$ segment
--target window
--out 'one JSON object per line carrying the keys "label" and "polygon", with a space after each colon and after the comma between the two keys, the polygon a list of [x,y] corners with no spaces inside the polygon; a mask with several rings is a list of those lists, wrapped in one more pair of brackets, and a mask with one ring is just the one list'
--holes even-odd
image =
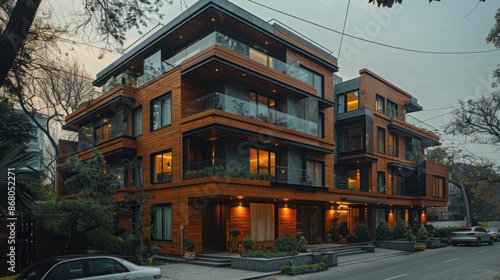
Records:
{"label": "window", "polygon": [[344,94],[338,95],[337,100],[338,108],[337,106],[338,113],[342,113],[351,111],[356,110],[359,108],[359,98],[358,91],[354,91]]}
{"label": "window", "polygon": [[323,169],[324,171],[323,162],[311,161],[308,160],[306,163],[307,175],[309,175],[309,179],[311,183],[312,186],[322,186],[324,185],[323,180]]}
{"label": "window", "polygon": [[274,68],[274,59],[271,57],[255,49],[251,48],[249,50],[249,58],[266,66]]}
{"label": "window", "polygon": [[385,145],[386,147],[385,140],[385,129],[378,127],[377,128],[377,149],[378,153],[386,154],[385,153]]}
{"label": "window", "polygon": [[406,140],[406,154],[405,159],[408,160],[414,161],[418,161],[420,157],[420,141],[419,139],[407,137]]}
{"label": "window", "polygon": [[362,127],[360,123],[355,124],[339,128],[339,151],[340,153],[356,151],[360,150],[364,148],[362,134]]}
{"label": "window", "polygon": [[301,65],[299,65],[299,68],[303,71],[299,71],[298,75],[295,75],[296,78],[307,83],[311,85],[316,89],[318,98],[319,97],[323,97],[324,77],[318,73],[308,68]]}
{"label": "window", "polygon": [[252,148],[250,150],[250,172],[259,173],[266,173],[275,174],[276,160],[276,153],[264,150],[260,150]]}
{"label": "window", "polygon": [[395,195],[404,195],[404,177],[400,176],[395,171],[392,175],[392,194]]}
{"label": "window", "polygon": [[255,203],[251,203],[250,206],[251,238],[255,241],[268,241],[275,240],[275,225],[274,204]]}
{"label": "window", "polygon": [[444,178],[435,176],[433,176],[433,197],[442,198],[446,197],[445,196],[444,183]]}
{"label": "window", "polygon": [[61,263],[54,268],[53,268],[46,279],[53,280],[60,280],[79,279],[84,277],[84,260],[77,260],[71,261]]}
{"label": "window", "polygon": [[377,185],[378,193],[385,194],[386,184],[385,176],[385,172],[378,172],[378,176]]}
{"label": "window", "polygon": [[137,136],[142,135],[142,107],[138,107],[134,109],[133,110],[132,115],[133,113],[133,125],[132,130],[133,136]]}
{"label": "window", "polygon": [[148,80],[153,78],[161,74],[161,50],[158,50],[158,51],[148,57],[144,60],[144,75],[149,78],[148,79]]}
{"label": "window", "polygon": [[128,270],[121,264],[112,259],[100,258],[98,259],[90,259],[88,260],[88,264],[89,276],[99,276],[128,272]]}
{"label": "window", "polygon": [[376,95],[376,111],[380,113],[385,113],[385,98],[379,95]]}
{"label": "window", "polygon": [[273,110],[276,105],[275,99],[271,98],[251,92],[250,92],[249,96],[250,100],[250,106],[251,116],[256,119],[270,123],[274,122],[273,117]]}
{"label": "window", "polygon": [[95,128],[95,143],[96,145],[111,139],[111,129],[112,125],[111,122],[107,122],[102,125]]}
{"label": "window", "polygon": [[151,213],[151,224],[152,222],[151,236],[152,240],[163,241],[172,241],[172,205],[156,205],[152,206]]}
{"label": "window", "polygon": [[170,125],[172,120],[171,113],[172,113],[171,94],[167,94],[152,101],[151,104],[151,115],[152,125],[151,130],[156,130],[163,127]]}
{"label": "window", "polygon": [[387,110],[386,114],[391,117],[398,117],[398,105],[395,103],[389,100],[387,100]]}
{"label": "window", "polygon": [[360,190],[361,181],[360,176],[360,169],[357,169],[353,170],[348,170],[347,174],[348,176],[348,186],[349,190],[353,190],[358,191]]}
{"label": "window", "polygon": [[152,155],[151,164],[153,167],[152,179],[150,180],[154,183],[168,182],[172,180],[172,151],[163,152]]}
{"label": "window", "polygon": [[389,133],[388,144],[388,154],[391,156],[395,157],[399,157],[399,135],[391,133]]}

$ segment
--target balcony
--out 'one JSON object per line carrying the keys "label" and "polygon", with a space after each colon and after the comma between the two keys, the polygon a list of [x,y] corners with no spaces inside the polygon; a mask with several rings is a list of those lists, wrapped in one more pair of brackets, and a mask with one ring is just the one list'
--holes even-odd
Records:
{"label": "balcony", "polygon": [[[318,187],[323,187],[322,178],[321,174],[317,172],[293,168],[279,166],[259,167],[251,171],[249,167],[245,167],[238,164],[234,165],[234,160],[215,159],[213,160],[202,161],[190,164],[186,164],[184,167],[184,180],[188,180],[202,178],[207,178],[215,176],[224,177],[263,181],[307,186]],[[232,163],[233,164],[229,167],[228,163]]]}
{"label": "balcony", "polygon": [[418,128],[433,134],[434,135],[438,136],[438,129],[431,126],[426,123],[419,120],[409,115],[398,110],[393,109],[389,107],[383,112],[379,111],[379,113],[382,113],[390,117],[396,118],[397,119],[414,126]]}
{"label": "balcony", "polygon": [[134,74],[130,73],[131,69],[129,69],[115,77],[111,77],[102,88],[102,92],[104,93],[116,86],[123,84],[135,87],[139,87],[157,77],[161,76],[191,57],[214,45],[218,45],[235,52],[254,61],[258,62],[283,73],[289,76],[309,84],[318,89],[318,95],[322,96],[321,88],[319,88],[318,75],[310,71],[300,68],[298,61],[288,64],[282,61],[256,50],[251,47],[229,37],[219,32],[213,32],[172,57],[161,62],[161,67],[158,69],[154,69],[147,74],[144,74],[136,78]]}
{"label": "balcony", "polygon": [[214,109],[249,118],[280,126],[297,131],[317,136],[318,130],[318,124],[314,122],[310,121],[269,108],[268,107],[226,95],[218,92],[215,92],[208,95],[190,102],[186,107],[184,114],[185,116],[189,116],[206,111]]}
{"label": "balcony", "polygon": [[339,154],[340,153],[344,153],[362,150],[364,148],[363,145],[363,139],[361,138],[358,138],[354,139],[339,141],[337,146]]}

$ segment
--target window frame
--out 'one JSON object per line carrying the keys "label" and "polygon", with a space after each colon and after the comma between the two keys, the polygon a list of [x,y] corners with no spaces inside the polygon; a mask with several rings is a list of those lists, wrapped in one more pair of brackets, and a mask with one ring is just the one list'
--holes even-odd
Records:
{"label": "window frame", "polygon": [[[172,149],[168,149],[162,151],[151,154],[150,163],[151,168],[152,172],[150,172],[150,181],[152,185],[157,184],[172,182],[173,176],[173,154]],[[170,162],[170,166],[166,166],[170,168],[171,172],[170,179],[162,180],[161,181],[157,179],[157,174],[159,174],[160,173],[156,173],[156,156],[159,155],[167,154],[169,153],[171,154],[171,158]],[[162,167],[162,171],[164,171],[163,165]],[[167,172],[161,172],[162,174]]]}
{"label": "window frame", "polygon": [[[150,130],[151,132],[156,131],[162,128],[167,127],[172,125],[172,94],[173,93],[169,92],[167,93],[162,95],[150,101]],[[162,114],[163,112],[163,103],[160,103],[160,107],[159,114],[160,124],[159,126],[155,128],[155,121],[154,123],[155,118],[154,113],[155,115],[155,106],[156,102],[162,100],[162,99],[169,100],[170,102],[170,108],[168,109],[170,114],[169,118],[169,122],[165,123],[162,123],[164,118]]]}
{"label": "window frame", "polygon": [[[150,210],[150,214],[151,216],[150,221],[150,225],[152,229],[150,237],[151,241],[155,241],[172,242],[173,240],[173,208],[172,203],[167,203],[163,204],[155,204],[151,205]],[[170,220],[166,220],[161,217],[161,223],[165,222],[169,223],[165,229],[163,223],[161,226],[161,234],[160,232],[162,238],[156,238],[157,229],[155,221],[157,220],[154,215],[157,213],[156,210],[158,208],[162,208],[161,215],[167,214],[168,215],[169,213],[165,213],[164,210],[168,210],[170,208]]]}
{"label": "window frame", "polygon": [[[384,114],[385,114],[385,98],[382,96],[378,94],[376,94],[376,98],[375,102],[376,106],[376,112],[378,112]],[[381,107],[381,108],[379,107],[380,105]]]}
{"label": "window frame", "polygon": [[377,127],[377,152],[382,154],[386,154],[386,134],[385,136],[386,131],[385,129],[381,127]]}
{"label": "window frame", "polygon": [[[444,198],[446,197],[445,192],[445,178],[440,176],[433,176],[433,197],[438,198]],[[436,185],[437,182],[440,182],[440,184]]]}
{"label": "window frame", "polygon": [[377,192],[381,194],[385,194],[386,190],[386,173],[382,171],[378,171],[377,174]]}
{"label": "window frame", "polygon": [[388,99],[386,101],[386,115],[392,117],[398,117],[398,104]]}
{"label": "window frame", "polygon": [[[137,137],[137,136],[141,136],[143,133],[143,114],[142,105],[137,107],[132,110],[132,136]],[[137,130],[136,132],[136,124],[137,126],[136,117],[137,112],[140,112],[140,118],[139,116],[140,124],[140,132],[139,134]]]}

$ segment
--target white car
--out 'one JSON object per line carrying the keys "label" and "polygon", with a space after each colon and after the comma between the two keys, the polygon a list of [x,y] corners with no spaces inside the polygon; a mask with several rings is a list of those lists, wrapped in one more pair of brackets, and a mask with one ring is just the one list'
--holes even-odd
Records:
{"label": "white car", "polygon": [[78,255],[76,256],[63,256],[50,258],[46,260],[35,263],[21,273],[16,279],[19,280],[66,280],[75,279],[98,280],[146,280],[161,279],[161,272],[160,268],[145,266],[140,266],[118,257],[102,255]]}
{"label": "white car", "polygon": [[492,235],[495,242],[500,242],[500,228],[486,228],[487,231]]}
{"label": "white car", "polygon": [[460,227],[453,231],[451,235],[451,242],[453,246],[457,246],[459,244],[467,244],[465,245],[473,244],[479,247],[483,243],[487,243],[490,245],[494,245],[494,240],[490,233],[486,231],[487,230],[480,226],[468,226],[466,227]]}

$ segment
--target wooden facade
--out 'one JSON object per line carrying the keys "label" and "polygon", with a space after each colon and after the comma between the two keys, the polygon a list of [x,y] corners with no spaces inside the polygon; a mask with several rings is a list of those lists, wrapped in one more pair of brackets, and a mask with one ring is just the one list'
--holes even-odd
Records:
{"label": "wooden facade", "polygon": [[[389,193],[379,194],[373,185],[370,192],[357,192],[337,188],[335,167],[334,106],[335,101],[333,75],[338,70],[336,58],[280,26],[268,24],[224,0],[201,0],[186,11],[191,17],[179,16],[155,34],[98,74],[95,85],[107,88],[100,97],[66,118],[66,129],[79,132],[79,143],[62,142],[58,168],[59,196],[69,195],[63,184],[66,159],[74,155],[83,160],[87,159],[93,146],[100,150],[109,161],[118,164],[121,159],[139,158],[143,161],[142,184],[151,197],[143,208],[144,227],[151,229],[146,238],[147,243],[160,246],[163,253],[181,254],[181,237],[187,236],[195,241],[197,253],[227,250],[227,242],[232,241],[231,230],[240,230],[239,242],[244,237],[253,237],[260,248],[270,245],[280,235],[304,236],[309,243],[325,243],[326,231],[332,224],[335,211],[341,214],[343,220],[354,223],[361,215],[374,226],[374,209],[414,205],[415,201],[437,206],[446,202],[443,198],[397,196]],[[123,171],[123,187],[116,195],[116,200],[126,202],[128,194],[139,191],[131,185],[132,173]],[[120,226],[132,231],[134,214],[120,217]],[[96,134],[103,132],[103,123],[110,127],[108,135],[102,136],[106,141],[95,142]],[[108,89],[117,76],[127,80],[125,85],[119,84]],[[114,118],[113,113],[123,114],[123,122]],[[156,63],[162,67],[152,71],[148,67]],[[94,146],[81,145],[83,140],[93,142]],[[120,125],[120,133],[112,133],[116,124]],[[410,126],[413,133],[427,133]],[[386,125],[398,120],[385,119]],[[372,168],[370,178],[379,170]],[[406,96],[397,102],[404,102],[410,97]]]}

